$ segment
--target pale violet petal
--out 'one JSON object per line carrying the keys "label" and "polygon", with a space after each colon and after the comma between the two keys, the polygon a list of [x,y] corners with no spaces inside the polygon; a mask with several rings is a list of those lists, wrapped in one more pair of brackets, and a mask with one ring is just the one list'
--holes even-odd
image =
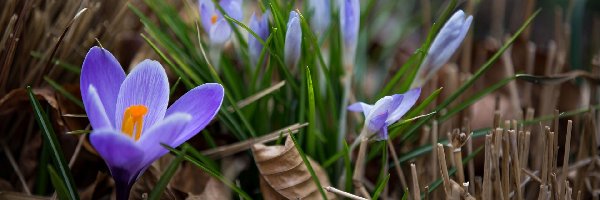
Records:
{"label": "pale violet petal", "polygon": [[183,133],[180,134],[175,143],[178,145],[195,135],[207,126],[209,122],[213,119],[218,112],[222,103],[224,96],[224,89],[220,84],[214,83],[206,83],[195,88],[189,91],[171,105],[168,109],[166,115],[168,118],[171,114],[181,112],[191,114],[193,123],[189,124],[186,128]]}
{"label": "pale violet petal", "polygon": [[191,114],[183,113],[175,113],[168,116],[163,120],[157,123],[152,127],[148,130],[144,131],[139,141],[138,140],[138,145],[143,149],[145,153],[143,161],[141,161],[144,166],[149,165],[154,161],[162,156],[169,151],[160,144],[162,143],[172,147],[176,147],[180,145],[175,143],[177,138],[184,132],[187,125],[191,122],[192,118]]}
{"label": "pale violet petal", "polygon": [[94,86],[99,97],[107,114],[112,126],[116,126],[114,116],[116,107],[115,107],[120,87],[125,78],[125,73],[121,66],[114,56],[107,50],[97,47],[92,47],[88,52],[83,62],[80,80],[80,88],[83,102],[85,107],[92,106],[92,100],[88,99],[89,95],[88,90],[91,84]]}
{"label": "pale violet petal", "polygon": [[87,114],[88,119],[91,125],[94,130],[110,129],[114,129],[112,124],[101,101],[96,89],[93,85],[89,85],[87,96],[89,96],[85,100],[87,101],[85,109]]}
{"label": "pale violet petal", "polygon": [[144,60],[136,66],[128,76],[127,76],[120,89],[117,104],[117,111],[115,117],[117,125],[116,129],[121,131],[124,112],[128,107],[135,105],[142,105],[146,107],[148,111],[143,120],[143,130],[146,130],[151,127],[157,122],[163,119],[168,105],[169,95],[169,85],[166,73],[158,61]]}

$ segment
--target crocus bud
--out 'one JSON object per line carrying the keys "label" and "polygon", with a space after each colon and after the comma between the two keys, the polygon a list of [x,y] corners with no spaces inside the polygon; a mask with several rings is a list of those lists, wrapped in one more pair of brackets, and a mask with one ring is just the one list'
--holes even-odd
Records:
{"label": "crocus bud", "polygon": [[[269,34],[269,20],[268,22],[270,12],[268,11],[261,16],[263,17],[256,17],[255,13],[251,17],[249,24],[249,28],[254,32],[264,41],[266,40]],[[255,36],[249,33],[248,38],[248,44],[249,52],[250,56],[251,66],[255,66],[260,58],[260,55],[263,48],[263,45],[259,42]]]}
{"label": "crocus bud", "polygon": [[[224,43],[228,41],[231,36],[231,28],[229,24],[212,2],[212,0],[199,0],[199,8],[201,17],[202,25],[205,31],[208,35],[212,45],[222,46]],[[231,18],[241,21],[243,17],[243,12],[241,6],[242,4],[242,0],[221,0],[219,4],[223,9]]]}
{"label": "crocus bud", "polygon": [[356,49],[358,36],[360,17],[360,4],[359,0],[342,0],[341,5],[340,17],[341,33],[343,38],[344,54],[344,61],[345,65],[353,63],[355,56]]}
{"label": "crocus bud", "polygon": [[300,19],[298,15],[295,11],[291,11],[287,25],[287,29],[285,41],[284,51],[285,61],[287,66],[292,68],[297,64],[300,57],[301,51],[302,31],[300,25]]}
{"label": "crocus bud", "polygon": [[329,26],[331,17],[330,14],[330,4],[329,0],[309,0],[308,4],[309,6],[309,11],[312,12],[311,21],[311,27],[314,32],[318,35],[324,33]]}
{"label": "crocus bud", "polygon": [[438,71],[443,65],[447,63],[456,50],[461,44],[469,30],[470,25],[472,21],[472,16],[467,16],[461,9],[453,14],[449,20],[443,26],[429,48],[428,54],[425,58],[413,83],[413,87],[420,87]]}

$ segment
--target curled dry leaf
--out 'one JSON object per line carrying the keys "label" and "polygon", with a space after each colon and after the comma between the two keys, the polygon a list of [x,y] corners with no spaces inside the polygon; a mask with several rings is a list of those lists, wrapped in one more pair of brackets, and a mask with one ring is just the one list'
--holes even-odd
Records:
{"label": "curled dry leaf", "polygon": [[[17,110],[21,109],[23,104],[29,104],[29,99],[27,95],[27,91],[23,88],[19,89],[15,89],[10,92],[0,99],[0,115],[3,115],[11,113]],[[54,95],[55,93],[49,88],[33,88],[33,92],[39,100],[45,100],[51,106],[55,109],[58,109],[58,103]]]}
{"label": "curled dry leaf", "polygon": [[221,182],[215,178],[211,176],[206,184],[206,185],[202,194],[198,195],[191,195],[186,198],[186,200],[201,200],[205,199],[220,200],[224,200],[231,199],[231,197],[230,193],[231,193],[230,189]]}
{"label": "curled dry leaf", "polygon": [[[268,200],[271,199],[321,199],[319,189],[313,180],[308,170],[294,144],[288,135],[284,146],[279,145],[271,146],[266,146],[262,144],[255,144],[252,149],[256,164],[261,176],[260,188],[264,198]],[[331,185],[325,172],[318,163],[309,158],[308,159],[322,186],[326,186]],[[336,198],[331,193],[327,193],[329,199]]]}

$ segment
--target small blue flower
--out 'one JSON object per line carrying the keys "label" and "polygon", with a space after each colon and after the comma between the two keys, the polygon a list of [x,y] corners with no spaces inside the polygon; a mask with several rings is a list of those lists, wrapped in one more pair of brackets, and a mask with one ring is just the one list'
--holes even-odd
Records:
{"label": "small blue flower", "polygon": [[468,32],[472,21],[472,16],[468,16],[461,10],[457,10],[440,30],[430,47],[428,54],[421,65],[418,73],[413,83],[413,87],[420,87],[429,79],[445,64],[446,64],[451,57],[461,44]]}
{"label": "small blue flower", "polygon": [[415,104],[419,97],[421,90],[419,87],[408,91],[403,94],[397,94],[390,96],[386,96],[377,101],[373,106],[362,102],[355,103],[349,106],[348,110],[356,112],[363,112],[365,119],[364,125],[367,129],[367,137],[377,133],[377,140],[384,140],[388,139],[387,127],[397,121]]}
{"label": "small blue flower", "polygon": [[[215,6],[212,0],[199,0],[199,8],[201,17],[202,25],[206,33],[208,33],[211,43],[215,45],[222,45],[226,43],[229,39],[231,35],[231,28],[227,21]],[[223,9],[231,18],[241,21],[243,17],[242,0],[222,0],[218,3]]]}
{"label": "small blue flower", "polygon": [[313,30],[317,35],[322,34],[326,31],[330,24],[330,4],[329,0],[309,0],[308,4],[309,6],[309,11],[312,12],[311,21],[311,27]]}
{"label": "small blue flower", "polygon": [[[254,32],[264,41],[266,40],[269,35],[269,18],[270,12],[268,11],[261,16],[263,17],[256,17],[255,13],[251,17],[249,24],[249,28]],[[259,57],[262,51],[263,46],[255,37],[255,36],[249,33],[248,36],[248,45],[251,63],[251,66],[255,66],[260,58]]]}
{"label": "small blue flower", "polygon": [[344,48],[344,57],[347,61],[344,62],[353,62],[355,55],[357,43],[360,19],[360,4],[359,0],[342,0],[341,4],[340,17],[341,35],[342,33]]}
{"label": "small blue flower", "polygon": [[300,20],[299,16],[295,11],[291,11],[287,25],[287,29],[285,41],[284,52],[284,58],[287,66],[293,68],[298,63],[300,56],[301,52],[302,32],[300,24]]}

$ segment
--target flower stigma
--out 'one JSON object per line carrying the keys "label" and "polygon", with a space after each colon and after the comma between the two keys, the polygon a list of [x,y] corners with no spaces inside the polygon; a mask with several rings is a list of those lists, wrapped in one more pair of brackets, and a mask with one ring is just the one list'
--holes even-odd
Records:
{"label": "flower stigma", "polygon": [[[137,141],[138,141],[141,135],[142,131],[143,123],[143,119],[144,115],[146,115],[148,111],[147,107],[143,105],[133,105],[131,106],[130,106],[125,110],[123,119],[122,124],[122,129],[121,131],[126,134],[131,138],[134,138],[136,142]],[[134,128],[136,133],[137,134],[133,135]]]}
{"label": "flower stigma", "polygon": [[211,17],[211,24],[215,24],[216,23],[218,18],[217,14],[213,14]]}

